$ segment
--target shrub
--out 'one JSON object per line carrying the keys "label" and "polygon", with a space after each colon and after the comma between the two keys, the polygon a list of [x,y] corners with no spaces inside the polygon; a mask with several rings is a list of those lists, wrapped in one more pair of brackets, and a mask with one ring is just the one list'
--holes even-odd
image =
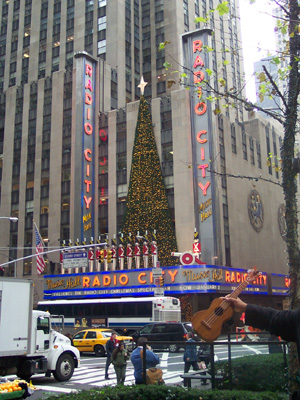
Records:
{"label": "shrub", "polygon": [[232,388],[229,378],[229,365],[228,361],[224,362],[220,361],[215,363],[215,370],[217,375],[222,375],[225,379],[217,386],[227,389],[229,388],[243,390],[280,392],[284,392],[287,386],[287,371],[284,365],[283,356],[282,354],[266,354],[262,355],[256,355],[237,358],[232,360]]}
{"label": "shrub", "polygon": [[289,396],[276,393],[267,392],[257,393],[242,391],[211,390],[189,389],[183,387],[162,385],[163,386],[149,385],[139,385],[135,386],[121,386],[97,388],[86,391],[82,391],[78,393],[62,394],[64,395],[47,397],[47,400],[287,400]]}

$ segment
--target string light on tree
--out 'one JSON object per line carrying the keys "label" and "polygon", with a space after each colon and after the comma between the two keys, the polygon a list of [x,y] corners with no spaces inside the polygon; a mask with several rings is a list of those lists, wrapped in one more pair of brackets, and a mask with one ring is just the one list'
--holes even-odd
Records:
{"label": "string light on tree", "polygon": [[[127,239],[130,232],[134,237],[139,232],[148,232],[150,236],[156,231],[156,239],[159,258],[162,266],[172,265],[176,262],[170,253],[177,251],[177,247],[174,227],[168,203],[166,192],[162,175],[161,167],[154,135],[149,106],[142,94],[140,101],[138,117],[136,128],[132,157],[130,179],[122,232]],[[143,94],[146,84],[142,78],[139,86]],[[150,242],[153,239],[149,237]]]}

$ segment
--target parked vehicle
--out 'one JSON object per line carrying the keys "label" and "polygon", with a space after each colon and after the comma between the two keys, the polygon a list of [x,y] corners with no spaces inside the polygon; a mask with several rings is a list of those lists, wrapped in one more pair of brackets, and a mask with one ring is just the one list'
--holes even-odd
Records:
{"label": "parked vehicle", "polygon": [[129,336],[118,336],[117,332],[111,329],[87,329],[81,331],[74,335],[72,341],[74,346],[81,352],[92,352],[100,357],[104,356],[106,352],[105,347],[107,342],[110,338],[113,333],[117,334],[117,341],[123,341],[126,349],[130,351],[132,350],[133,338]]}
{"label": "parked vehicle", "polygon": [[33,311],[33,282],[28,280],[0,277],[0,375],[4,375],[17,374],[21,379],[29,380],[32,375],[39,373],[44,373],[49,376],[53,373],[54,377],[59,381],[68,381],[72,376],[75,368],[80,366],[80,354],[78,350],[71,345],[71,341],[65,336],[53,330],[51,324],[51,317],[49,313],[42,311]]}
{"label": "parked vehicle", "polygon": [[[189,331],[194,333],[191,323],[185,322],[165,322],[163,323],[156,323],[148,324],[143,327],[132,335],[135,343],[137,342],[140,337],[146,337],[148,341],[166,341],[170,343],[169,345],[163,345],[163,348],[168,348],[170,352],[176,352],[179,350],[179,346],[175,342],[185,341],[185,336]],[[156,348],[161,348],[161,346],[152,344],[151,346],[155,349]],[[199,340],[198,335],[194,334],[196,340]]]}

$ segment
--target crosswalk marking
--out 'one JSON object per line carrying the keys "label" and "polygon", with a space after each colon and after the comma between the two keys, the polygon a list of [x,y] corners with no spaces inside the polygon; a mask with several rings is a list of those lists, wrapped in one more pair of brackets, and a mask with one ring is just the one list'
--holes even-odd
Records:
{"label": "crosswalk marking", "polygon": [[62,392],[67,394],[68,393],[78,393],[78,390],[74,389],[71,389],[59,387],[50,386],[38,385],[36,386],[37,390],[49,391],[54,392],[58,392],[62,393]]}

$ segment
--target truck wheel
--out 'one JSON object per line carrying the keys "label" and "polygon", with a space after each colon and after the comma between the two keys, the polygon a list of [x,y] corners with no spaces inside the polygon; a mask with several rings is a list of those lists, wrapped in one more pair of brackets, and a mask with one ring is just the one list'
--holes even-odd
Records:
{"label": "truck wheel", "polygon": [[30,378],[31,378],[32,374],[20,373],[17,372],[17,375],[20,379],[25,380],[29,382]]}
{"label": "truck wheel", "polygon": [[101,357],[103,357],[105,354],[105,350],[103,346],[99,345],[97,345],[96,347],[95,345],[94,351],[96,355],[96,356]]}
{"label": "truck wheel", "polygon": [[55,371],[53,371],[54,378],[58,381],[67,381],[72,377],[74,370],[74,361],[73,357],[69,354],[62,354],[59,358],[57,362]]}

